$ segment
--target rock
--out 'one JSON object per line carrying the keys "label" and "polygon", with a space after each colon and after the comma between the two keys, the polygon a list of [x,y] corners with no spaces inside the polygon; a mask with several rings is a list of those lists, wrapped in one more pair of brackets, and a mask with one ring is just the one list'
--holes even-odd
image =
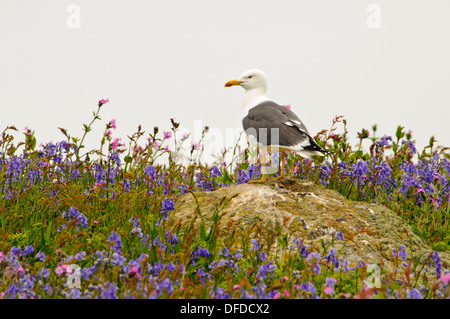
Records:
{"label": "rock", "polygon": [[[432,250],[423,240],[413,233],[412,228],[397,215],[384,206],[372,203],[352,201],[345,198],[337,192],[305,180],[293,180],[289,179],[279,180],[272,179],[262,184],[243,184],[221,188],[211,192],[200,192],[185,194],[178,199],[173,216],[175,222],[185,226],[196,217],[194,224],[199,225],[202,219],[197,212],[197,203],[208,230],[212,223],[212,217],[215,211],[220,211],[219,235],[225,242],[233,236],[235,245],[239,244],[241,236],[244,232],[258,231],[263,239],[268,239],[271,244],[271,253],[277,250],[277,237],[287,233],[291,242],[296,238],[301,239],[307,247],[316,246],[321,251],[321,241],[328,245],[338,230],[344,234],[345,242],[334,239],[334,249],[339,253],[338,257],[346,259],[353,263],[363,260],[368,264],[383,264],[389,269],[394,268],[395,260],[392,256],[392,249],[398,250],[401,245],[405,245],[408,256],[414,260],[425,261]],[[441,252],[443,266],[449,265],[450,252]]]}

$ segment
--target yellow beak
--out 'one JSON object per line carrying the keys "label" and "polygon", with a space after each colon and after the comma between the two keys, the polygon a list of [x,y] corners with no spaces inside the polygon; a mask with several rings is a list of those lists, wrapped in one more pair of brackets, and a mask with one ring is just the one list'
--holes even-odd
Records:
{"label": "yellow beak", "polygon": [[241,83],[241,82],[236,80],[232,80],[227,82],[226,81],[225,87],[229,87],[237,85],[240,85]]}

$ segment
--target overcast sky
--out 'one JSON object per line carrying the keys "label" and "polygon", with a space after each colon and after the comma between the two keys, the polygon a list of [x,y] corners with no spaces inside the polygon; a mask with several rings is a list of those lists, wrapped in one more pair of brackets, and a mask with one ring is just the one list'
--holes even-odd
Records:
{"label": "overcast sky", "polygon": [[241,87],[224,88],[224,83],[252,68],[262,69],[268,77],[268,97],[280,104],[291,104],[293,110],[304,122],[311,134],[330,127],[332,119],[337,115],[343,115],[347,120],[350,137],[356,137],[357,132],[378,123],[379,135],[393,135],[399,123],[412,131],[419,147],[426,145],[431,135],[435,135],[440,144],[449,146],[450,92],[450,0],[370,0],[279,0],[275,1],[247,0],[212,1],[206,0],[138,1],[88,0],[0,0],[0,130],[11,124],[22,130],[27,126],[35,131],[39,143],[65,139],[57,127],[67,128],[73,136],[82,136],[82,124],[89,122],[99,99],[106,98],[110,100],[101,113],[102,123],[98,122],[87,138],[87,145],[98,146],[106,122],[116,118],[118,128],[113,135],[125,140],[141,125],[145,131],[152,131],[154,125],[168,131],[172,116],[185,128],[193,131],[196,121],[221,131],[225,140],[226,128],[241,128],[241,103],[244,91]]}

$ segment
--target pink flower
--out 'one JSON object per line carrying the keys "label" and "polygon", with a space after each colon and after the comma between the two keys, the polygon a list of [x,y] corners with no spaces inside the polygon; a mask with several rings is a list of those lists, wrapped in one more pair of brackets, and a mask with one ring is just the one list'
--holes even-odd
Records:
{"label": "pink flower", "polygon": [[289,103],[288,105],[284,105],[284,107],[290,110],[291,110],[291,106]]}
{"label": "pink flower", "polygon": [[56,252],[57,256],[59,254],[61,254],[61,248],[58,248]]}
{"label": "pink flower", "polygon": [[101,99],[99,102],[99,106],[100,106],[106,103],[109,103],[109,98],[105,99]]}
{"label": "pink flower", "polygon": [[93,188],[93,190],[95,190],[100,187],[101,187],[107,183],[104,182],[102,183],[96,183]]}
{"label": "pink flower", "polygon": [[416,192],[419,193],[425,193],[424,189],[423,188],[419,188],[419,190],[418,188]]}
{"label": "pink flower", "polygon": [[167,144],[164,148],[164,150],[169,152],[172,150],[170,150],[168,145]]}
{"label": "pink flower", "polygon": [[26,132],[27,135],[31,135],[31,129],[29,129],[26,125],[25,128],[24,128]]}
{"label": "pink flower", "polygon": [[122,138],[118,138],[114,139],[114,140],[111,146],[111,147],[113,150],[117,149],[118,145],[119,147],[119,142],[121,139]]}
{"label": "pink flower", "polygon": [[191,145],[193,145],[194,149],[199,150],[201,149],[201,144],[196,142],[195,142]]}
{"label": "pink flower", "polygon": [[296,290],[300,288],[301,287],[297,284],[294,284],[293,287],[294,290]]}
{"label": "pink flower", "polygon": [[224,161],[222,161],[221,164],[222,166],[226,166],[226,162]]}
{"label": "pink flower", "polygon": [[100,222],[96,220],[93,221],[94,224],[98,224]]}
{"label": "pink flower", "polygon": [[180,287],[181,292],[182,291],[185,290],[185,287],[181,286],[183,287]]}
{"label": "pink flower", "polygon": [[164,139],[170,139],[172,136],[172,132],[164,132]]}
{"label": "pink flower", "polygon": [[329,295],[333,294],[333,288],[331,287],[325,287],[324,292],[325,293]]}
{"label": "pink flower", "polygon": [[73,273],[72,272],[70,268],[70,265],[65,265],[67,264],[62,265],[59,261],[58,266],[55,270],[55,273],[59,275],[63,274],[65,272],[69,274]]}
{"label": "pink flower", "polygon": [[189,138],[190,134],[190,133],[185,132],[184,134],[183,132],[182,139],[183,140],[184,140],[188,138]]}
{"label": "pink flower", "polygon": [[64,268],[65,272],[69,274],[73,273],[72,272],[71,267],[70,269],[70,265],[65,265],[67,264],[63,265],[62,264],[62,268]]}
{"label": "pink flower", "polygon": [[64,269],[65,268],[61,267],[60,262],[57,268],[56,266],[55,273],[58,275],[60,275],[64,273]]}
{"label": "pink flower", "polygon": [[233,290],[239,289],[240,287],[240,285],[234,285],[233,288]]}
{"label": "pink flower", "polygon": [[24,271],[23,266],[22,268],[21,266],[17,269],[20,274],[21,274],[25,273],[25,269]]}
{"label": "pink flower", "polygon": [[112,131],[111,130],[107,130],[106,134],[107,136],[111,136],[112,135]]}
{"label": "pink flower", "polygon": [[277,299],[281,296],[280,295],[277,291],[277,294],[276,292],[272,298],[273,299]]}
{"label": "pink flower", "polygon": [[130,270],[132,271],[130,272],[138,273],[139,270],[138,269],[136,266],[132,266]]}
{"label": "pink flower", "polygon": [[158,147],[158,142],[156,141],[154,141],[153,146],[154,149],[157,149]]}
{"label": "pink flower", "polygon": [[140,276],[138,268],[134,266],[132,266],[130,270],[130,273],[132,273],[136,274],[136,277],[139,278],[140,278]]}
{"label": "pink flower", "polygon": [[441,281],[445,284],[448,284],[446,283],[450,282],[450,273],[447,274],[441,277]]}
{"label": "pink flower", "polygon": [[350,296],[350,294],[349,293],[345,293],[344,296],[347,300]]}
{"label": "pink flower", "polygon": [[289,297],[290,297],[290,292],[287,290],[284,291],[284,296]]}
{"label": "pink flower", "polygon": [[288,281],[288,277],[284,276],[280,278],[280,281]]}
{"label": "pink flower", "polygon": [[109,122],[109,125],[114,129],[116,129],[117,128],[116,123],[116,121],[117,120],[113,119]]}
{"label": "pink flower", "polygon": [[0,261],[1,263],[4,257],[4,254],[1,250],[0,255]]}

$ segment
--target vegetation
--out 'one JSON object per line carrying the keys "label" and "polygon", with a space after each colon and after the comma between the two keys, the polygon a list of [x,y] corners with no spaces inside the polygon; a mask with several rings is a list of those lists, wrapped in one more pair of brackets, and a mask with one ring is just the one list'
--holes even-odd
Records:
{"label": "vegetation", "polygon": [[[343,259],[333,247],[336,241],[346,241],[345,234],[338,232],[332,242],[318,249],[304,245],[302,239],[282,236],[278,239],[279,250],[276,255],[270,255],[267,241],[257,232],[224,243],[217,235],[220,224],[220,209],[215,213],[213,226],[181,226],[174,221],[176,200],[183,194],[209,191],[258,178],[261,166],[250,160],[254,154],[250,149],[234,148],[232,164],[223,162],[226,150],[213,166],[200,163],[203,149],[200,141],[191,145],[187,165],[181,165],[181,146],[188,141],[188,134],[178,135],[179,124],[171,118],[172,130],[161,134],[156,126],[150,134],[140,129],[130,137],[127,147],[111,135],[116,126],[115,119],[107,123],[98,149],[86,151],[83,142],[107,100],[101,100],[91,122],[83,127],[84,135],[77,139],[61,128],[66,140],[37,147],[33,131],[26,129],[23,141],[15,144],[11,131],[18,130],[10,125],[1,134],[0,149],[0,298],[449,298],[450,274],[442,263],[439,252],[450,250],[449,216],[450,162],[448,148],[436,148],[434,137],[422,152],[417,152],[411,134],[399,125],[394,136],[375,137],[376,125],[371,136],[364,128],[358,135],[360,142],[356,150],[350,145],[345,119],[336,116],[330,129],[319,133],[316,138],[319,143],[331,151],[333,155],[304,159],[291,152],[286,158],[287,174],[292,178],[308,179],[339,192],[350,199],[382,203],[397,213],[435,250],[424,264],[412,263],[402,246],[392,252],[398,267],[392,272],[381,271],[379,285],[374,285],[364,260],[354,265]],[[272,154],[271,162],[278,166],[279,154]],[[362,143],[370,142],[369,153],[363,150]],[[157,164],[160,157],[167,157],[166,164]],[[173,152],[168,146],[169,141],[175,145]],[[344,133],[337,133],[338,126],[342,126]],[[238,157],[246,159],[237,164]],[[203,136],[209,133],[205,127]]]}

